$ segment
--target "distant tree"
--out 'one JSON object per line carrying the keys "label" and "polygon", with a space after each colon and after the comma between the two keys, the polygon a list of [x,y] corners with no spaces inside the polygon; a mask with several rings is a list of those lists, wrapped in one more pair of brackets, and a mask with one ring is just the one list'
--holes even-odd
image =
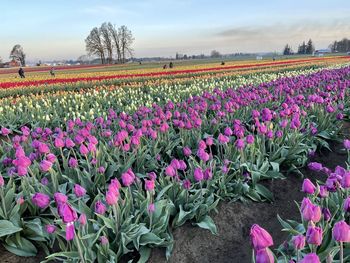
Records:
{"label": "distant tree", "polygon": [[0,56],[0,63],[4,62],[3,61],[3,60]]}
{"label": "distant tree", "polygon": [[329,45],[329,47],[332,51],[333,52],[349,52],[350,50],[350,40],[346,38],[341,39],[343,40],[338,41],[334,41],[333,43]]}
{"label": "distant tree", "polygon": [[132,46],[134,39],[134,38],[131,31],[124,25],[122,25],[118,30],[118,34],[120,39],[120,43],[121,57],[122,63],[125,63],[127,55],[128,55],[132,56],[133,52]]}
{"label": "distant tree", "polygon": [[311,39],[309,39],[308,44],[307,42],[305,53],[308,54],[313,54],[313,53],[315,50],[313,43]]}
{"label": "distant tree", "polygon": [[213,58],[220,58],[222,55],[216,50],[212,50],[211,53],[210,57],[211,56]]}
{"label": "distant tree", "polygon": [[298,50],[298,54],[306,54],[306,50],[307,46],[305,43],[305,41],[303,41],[303,42],[300,46],[299,44]]}
{"label": "distant tree", "polygon": [[177,61],[179,58],[179,54],[177,52],[175,58]]}
{"label": "distant tree", "polygon": [[11,51],[10,56],[11,59],[19,61],[21,64],[21,66],[25,66],[25,61],[26,55],[23,50],[22,46],[18,44],[16,44]]}
{"label": "distant tree", "polygon": [[96,27],[91,30],[89,35],[85,40],[86,45],[86,49],[89,55],[97,55],[100,59],[102,64],[106,63],[105,62],[105,49],[102,37],[101,36],[101,30],[98,28]]}
{"label": "distant tree", "polygon": [[107,63],[112,64],[113,60],[113,40],[112,35],[109,29],[109,24],[106,22],[105,22],[101,25],[100,30],[103,44],[105,49],[107,53]]}
{"label": "distant tree", "polygon": [[188,59],[188,57],[186,53],[183,57],[183,59]]}
{"label": "distant tree", "polygon": [[283,52],[283,55],[291,55],[292,54],[292,50],[290,46],[287,44],[286,43],[286,47],[285,45]]}
{"label": "distant tree", "polygon": [[78,63],[85,64],[89,62],[91,58],[87,55],[82,55],[78,57],[77,60]]}
{"label": "distant tree", "polygon": [[121,48],[121,41],[120,36],[118,30],[115,25],[112,25],[109,21],[108,25],[108,29],[112,39],[113,45],[113,49],[114,49],[117,56],[117,62],[121,63],[122,62],[121,59],[122,55]]}

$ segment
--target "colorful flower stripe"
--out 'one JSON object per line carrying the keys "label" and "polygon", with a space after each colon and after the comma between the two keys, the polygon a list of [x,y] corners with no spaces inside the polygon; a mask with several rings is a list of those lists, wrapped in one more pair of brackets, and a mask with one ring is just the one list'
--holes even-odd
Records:
{"label": "colorful flower stripe", "polygon": [[[200,69],[177,70],[160,72],[143,73],[127,74],[122,74],[110,76],[87,77],[85,78],[61,78],[49,79],[34,81],[12,82],[4,82],[0,83],[0,88],[4,89],[13,87],[26,86],[32,86],[47,85],[61,83],[73,83],[85,81],[99,81],[115,79],[147,77],[164,76],[171,75],[186,74],[204,72],[216,71],[236,69],[240,69],[256,67],[262,67],[280,65],[285,65],[299,63],[306,63],[316,61],[323,61],[334,58],[315,58],[311,59],[304,59],[289,61],[272,62],[266,63],[262,63],[254,65],[239,65],[216,67]],[[350,60],[350,57],[343,56],[345,57],[337,57],[337,59],[343,59]]]}

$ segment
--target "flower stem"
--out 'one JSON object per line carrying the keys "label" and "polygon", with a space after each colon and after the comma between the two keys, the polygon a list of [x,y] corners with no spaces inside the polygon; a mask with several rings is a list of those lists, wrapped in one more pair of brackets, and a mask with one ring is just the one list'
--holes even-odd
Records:
{"label": "flower stem", "polygon": [[340,242],[340,263],[341,263],[345,262],[343,260],[343,242]]}

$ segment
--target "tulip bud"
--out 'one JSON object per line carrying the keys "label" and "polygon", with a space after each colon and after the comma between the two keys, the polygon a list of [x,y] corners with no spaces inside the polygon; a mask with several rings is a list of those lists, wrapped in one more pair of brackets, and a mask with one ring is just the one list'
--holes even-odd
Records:
{"label": "tulip bud", "polygon": [[86,215],[85,214],[81,214],[79,218],[78,217],[78,221],[82,226],[86,225],[87,221]]}
{"label": "tulip bud", "polygon": [[273,241],[271,236],[267,231],[256,224],[255,224],[251,227],[250,234],[251,242],[254,249],[257,251],[261,249],[264,249],[273,245]]}
{"label": "tulip bud", "polygon": [[294,236],[292,239],[293,244],[296,250],[300,250],[304,248],[305,246],[305,237],[302,235],[296,235],[298,236]]}
{"label": "tulip bud", "polygon": [[74,187],[74,192],[77,197],[81,197],[85,195],[86,194],[86,190],[81,186],[77,184],[75,184]]}
{"label": "tulip bud", "polygon": [[40,208],[45,208],[49,205],[50,201],[50,197],[48,195],[41,193],[35,193],[32,198],[32,202]]}
{"label": "tulip bud", "polygon": [[307,230],[306,235],[306,239],[307,243],[317,245],[317,246],[321,244],[322,242],[322,235],[323,233],[321,228],[319,227],[313,226],[315,225],[310,225]]}
{"label": "tulip bud", "polygon": [[314,184],[308,179],[304,179],[302,187],[302,191],[305,193],[310,194],[314,194],[316,188]]}
{"label": "tulip bud", "polygon": [[336,241],[341,242],[350,242],[350,227],[343,219],[342,221],[335,223],[333,229],[333,237]]}
{"label": "tulip bud", "polygon": [[46,225],[45,228],[47,232],[47,233],[51,234],[55,232],[56,230],[56,226],[52,225]]}

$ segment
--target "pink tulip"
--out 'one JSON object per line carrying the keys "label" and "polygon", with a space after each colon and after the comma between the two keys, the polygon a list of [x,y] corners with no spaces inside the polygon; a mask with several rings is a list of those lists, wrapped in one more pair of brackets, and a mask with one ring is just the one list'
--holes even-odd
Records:
{"label": "pink tulip", "polygon": [[71,222],[67,224],[66,227],[66,240],[69,241],[74,239],[75,235],[75,229],[74,224],[75,223]]}
{"label": "pink tulip", "polygon": [[50,170],[53,164],[50,162],[46,160],[42,160],[40,163],[40,169],[42,172],[46,172]]}
{"label": "pink tulip", "polygon": [[302,191],[305,193],[310,194],[314,194],[315,190],[316,190],[316,186],[308,179],[304,179],[302,187]]}
{"label": "pink tulip", "polygon": [[119,191],[109,191],[111,190],[107,191],[106,196],[106,200],[107,204],[111,206],[117,204],[119,196]]}
{"label": "pink tulip", "polygon": [[106,212],[106,207],[101,201],[97,201],[95,204],[95,212],[102,215]]}
{"label": "pink tulip", "polygon": [[136,177],[135,176],[135,175],[130,168],[127,171],[122,174],[122,179],[123,185],[128,187],[129,186],[133,183]]}
{"label": "pink tulip", "polygon": [[68,199],[68,197],[64,194],[58,192],[54,194],[54,199],[57,204],[58,205],[62,204],[67,203]]}
{"label": "pink tulip", "polygon": [[254,249],[257,251],[261,249],[264,249],[273,245],[273,240],[271,236],[267,231],[256,224],[255,224],[251,227],[250,234],[251,242]]}
{"label": "pink tulip", "polygon": [[318,256],[314,253],[310,253],[310,254],[305,255],[303,259],[299,262],[297,263],[321,263],[321,262]]}
{"label": "pink tulip", "polygon": [[74,192],[77,197],[81,197],[85,195],[86,193],[85,187],[84,189],[82,186],[81,186],[77,184],[75,184],[74,187]]}
{"label": "pink tulip", "polygon": [[78,219],[78,222],[83,226],[87,224],[87,219],[85,214],[81,214]]}
{"label": "pink tulip", "polygon": [[165,174],[168,176],[172,177],[176,175],[176,171],[172,165],[168,165],[165,170]]}
{"label": "pink tulip", "polygon": [[57,137],[54,142],[55,147],[58,148],[63,148],[65,145],[64,141],[60,138]]}
{"label": "pink tulip", "polygon": [[32,202],[37,206],[40,208],[44,209],[45,208],[49,205],[50,201],[50,197],[48,195],[41,193],[35,193],[32,198]]}
{"label": "pink tulip", "polygon": [[78,162],[75,158],[71,157],[68,162],[69,167],[74,168],[76,168],[78,166]]}
{"label": "pink tulip", "polygon": [[301,209],[302,215],[304,220],[308,221],[312,221],[315,223],[319,222],[321,218],[321,209],[319,206],[312,204],[312,203],[308,198],[304,198],[301,205]]}
{"label": "pink tulip", "polygon": [[322,238],[323,232],[321,228],[319,227],[313,226],[315,225],[310,225],[307,230],[306,235],[306,239],[307,243],[312,244],[319,246],[322,242]]}
{"label": "pink tulip", "polygon": [[0,175],[0,187],[2,187],[6,184],[5,183],[3,176]]}
{"label": "pink tulip", "polygon": [[350,227],[343,219],[342,221],[335,223],[333,229],[333,238],[338,242],[350,242]]}
{"label": "pink tulip", "polygon": [[300,250],[302,250],[305,246],[305,236],[301,235],[296,235],[298,236],[294,236],[292,239],[293,244],[295,249]]}
{"label": "pink tulip", "polygon": [[194,173],[194,179],[198,182],[202,181],[204,179],[204,175],[202,169],[198,168],[195,168]]}
{"label": "pink tulip", "polygon": [[344,147],[348,150],[350,150],[350,140],[346,139],[345,138],[343,145],[344,143]]}
{"label": "pink tulip", "polygon": [[55,232],[56,230],[56,226],[52,225],[46,225],[45,228],[47,232],[47,233],[51,234]]}
{"label": "pink tulip", "polygon": [[155,187],[155,181],[153,180],[145,180],[145,190],[148,191],[153,191]]}
{"label": "pink tulip", "polygon": [[274,263],[274,256],[269,248],[264,248],[256,251],[256,263]]}

